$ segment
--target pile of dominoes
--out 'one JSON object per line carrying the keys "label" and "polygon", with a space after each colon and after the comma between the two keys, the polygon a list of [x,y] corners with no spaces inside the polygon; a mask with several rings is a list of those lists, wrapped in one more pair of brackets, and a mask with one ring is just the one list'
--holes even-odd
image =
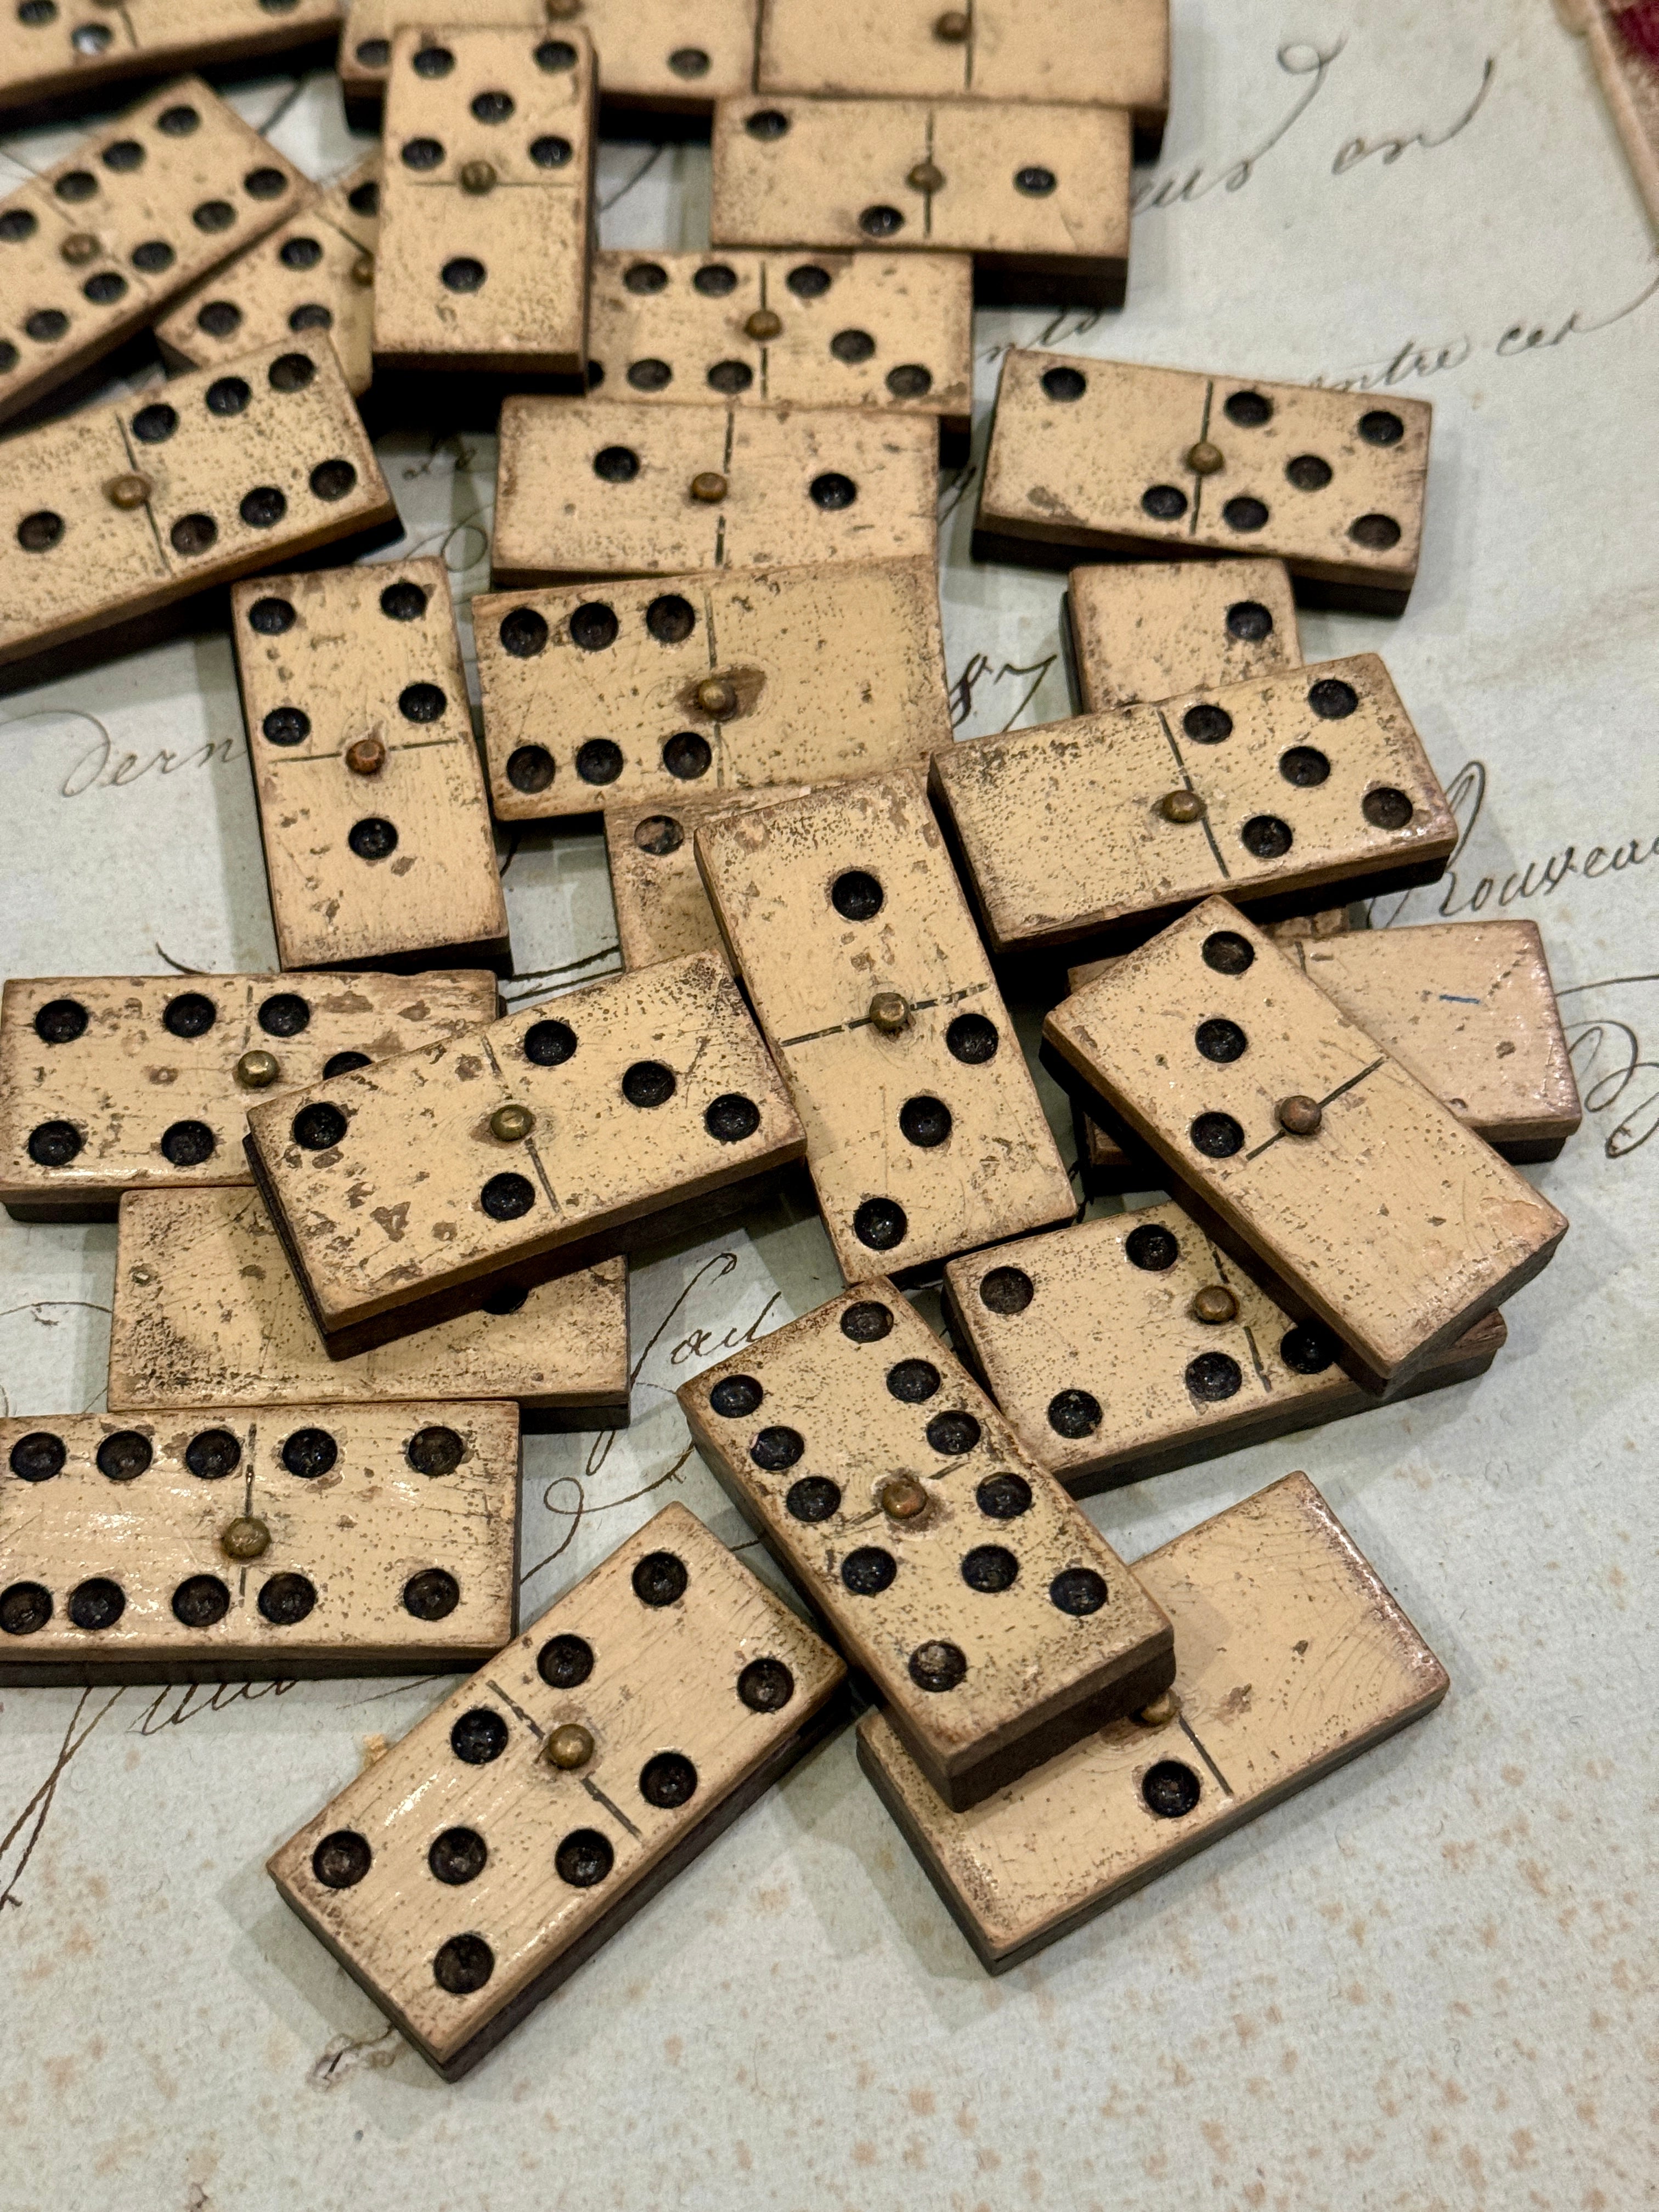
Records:
{"label": "pile of dominoes", "polygon": [[[1078,1496],[1481,1374],[1503,1349],[1503,1304],[1547,1262],[1567,1224],[1512,1165],[1554,1155],[1580,1113],[1538,932],[1508,919],[1371,930],[1361,902],[1440,875],[1458,836],[1448,800],[1380,658],[1303,663],[1297,603],[1399,613],[1418,566],[1431,410],[1252,377],[1012,350],[981,469],[975,556],[1066,568],[1074,719],[953,743],[935,568],[939,453],[969,428],[974,299],[1115,306],[1125,295],[1131,145],[1155,142],[1167,107],[1167,0],[25,0],[0,25],[0,121],[141,95],[0,207],[0,413],[32,419],[0,446],[0,685],[130,650],[161,623],[228,623],[239,670],[282,973],[13,980],[0,1022],[0,1197],[20,1218],[119,1218],[107,1414],[0,1421],[0,1680],[13,1686],[477,1671],[275,1853],[279,1890],[435,2069],[460,2075],[851,1709],[862,1765],[988,1969],[998,1971],[1434,1705],[1448,1678],[1309,1480],[1295,1474],[1128,1567],[1076,1505]],[[525,1630],[517,1626],[520,1423],[594,1429],[628,1419],[627,1255],[748,1213],[806,1177],[847,1288],[679,1390],[697,1448],[806,1604],[811,1628],[680,1505],[670,1505]],[[482,404],[500,421],[492,591],[472,599],[483,748],[442,562],[351,557],[398,530],[367,423],[414,406],[435,434]],[[604,820],[623,971],[499,1018],[512,958],[493,825]],[[599,107],[713,137],[710,251],[595,252],[592,180]],[[198,76],[334,37],[349,114],[384,119],[383,150],[325,189],[300,176]],[[1042,1056],[1076,1105],[1079,1166],[1067,1171],[1003,991],[1047,1009]],[[149,331],[166,365],[112,404],[76,391]],[[941,1285],[948,1346],[903,1291]],[[1087,1214],[1085,1192],[1170,1195]]]}

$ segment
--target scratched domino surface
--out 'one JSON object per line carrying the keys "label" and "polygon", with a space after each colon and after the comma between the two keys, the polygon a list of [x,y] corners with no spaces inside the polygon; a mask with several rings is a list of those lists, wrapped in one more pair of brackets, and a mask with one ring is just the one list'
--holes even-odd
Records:
{"label": "scratched domino surface", "polygon": [[499,1646],[516,1621],[518,1417],[516,1407],[447,1402],[392,1406],[52,1418],[0,1422],[0,1680],[11,1684],[236,1680],[465,1666]]}
{"label": "scratched domino surface", "polygon": [[854,776],[924,761],[930,749],[950,743],[951,726],[935,580],[929,562],[832,562],[820,567],[477,596],[472,608],[491,801],[497,819],[509,822],[611,811],[649,799],[663,805],[738,788]]}
{"label": "scratched domino surface", "polygon": [[441,1044],[492,1018],[496,1009],[495,978],[488,973],[461,970],[414,977],[340,975],[216,976],[198,985],[159,976],[13,978],[0,1000],[0,1199],[19,1218],[74,1219],[112,1212],[122,1191],[143,1187],[179,1188],[247,1181],[240,1146],[247,1105],[273,1090],[286,1091],[425,1045]]}
{"label": "scratched domino surface", "polygon": [[1437,878],[1456,842],[1456,823],[1417,734],[1380,659],[1363,656],[1148,705],[948,748],[935,756],[929,781],[959,840],[968,880],[994,951],[1055,947],[1101,932],[1141,934],[1205,892],[1223,893],[1240,904],[1288,894],[1306,907]]}
{"label": "scratched domino surface", "polygon": [[669,1876],[799,1752],[845,1673],[838,1658],[683,1506],[672,1504],[283,1846],[268,1869],[285,1900],[324,1941],[431,2063],[453,2080],[625,1918],[642,1887]]}
{"label": "scratched domino surface", "polygon": [[0,418],[9,416],[116,346],[195,279],[284,219],[309,192],[301,177],[199,80],[186,78],[151,96],[76,146],[74,153],[0,203],[0,264],[15,320],[0,340]]}
{"label": "scratched domino surface", "polygon": [[971,267],[962,255],[765,254],[712,252],[674,254],[600,253],[594,258],[587,342],[590,385],[602,392],[681,404],[719,396],[754,404],[845,406],[933,414],[957,433],[968,428],[971,398]]}
{"label": "scratched domino surface", "polygon": [[407,27],[394,37],[386,110],[381,222],[374,285],[374,355],[387,366],[408,370],[474,370],[579,376],[585,362],[594,99],[593,52],[585,35],[555,39],[501,25],[454,28],[447,45],[429,31]]}
{"label": "scratched domino surface", "polygon": [[177,365],[206,367],[229,362],[238,355],[277,341],[286,332],[326,330],[352,392],[360,396],[371,383],[374,252],[378,241],[380,162],[377,154],[356,165],[308,207],[187,295],[155,326],[164,356]]}
{"label": "scratched domino surface", "polygon": [[129,78],[229,62],[268,59],[287,47],[331,38],[339,21],[342,0],[129,0],[114,10],[102,0],[21,0],[0,20],[0,125],[39,103],[71,96],[94,106]]}
{"label": "scratched domino surface", "polygon": [[[1550,1270],[1504,1307],[1511,1342],[1483,1379],[1085,1501],[1115,1550],[1132,1562],[1303,1465],[1455,1680],[1439,1711],[987,1987],[841,1735],[777,1788],[468,2080],[444,2089],[262,1881],[263,1858],[455,1686],[399,1680],[170,1689],[6,1691],[0,1769],[8,2015],[9,2203],[45,2212],[79,2201],[291,2212],[295,2171],[314,2212],[407,2212],[411,2169],[457,2203],[564,2191],[726,2212],[746,2200],[908,2212],[921,2200],[1166,2208],[1174,2191],[1318,2212],[1359,2199],[1642,2203],[1650,2118],[1643,2069],[1608,2060],[1644,2037],[1656,1923],[1628,1807],[1656,1786],[1626,1698],[1659,1630],[1642,1565],[1651,1376],[1644,1269],[1656,1240],[1652,985],[1656,872],[1635,782],[1652,659],[1645,587],[1659,555],[1637,458],[1653,435],[1651,231],[1583,51],[1545,4],[1205,9],[1178,4],[1172,22],[1175,96],[1164,156],[1139,170],[1127,315],[979,311],[975,443],[986,440],[999,345],[1230,370],[1435,403],[1434,452],[1418,583],[1402,620],[1299,606],[1304,659],[1382,653],[1467,838],[1442,884],[1379,901],[1376,922],[1540,924],[1585,1109],[1559,1161],[1525,1171],[1575,1222]],[[7,698],[0,896],[12,974],[173,976],[161,956],[223,977],[276,965],[227,628]],[[653,1491],[687,1447],[672,1389],[837,1286],[817,1224],[783,1210],[635,1262],[635,1427],[625,1434],[526,1437],[524,1560],[528,1620],[672,1497],[732,1544],[748,1534],[695,1456]],[[963,735],[1065,719],[1059,574],[969,561],[974,494],[945,475],[940,538],[947,676]],[[9,1285],[0,1325],[0,1383],[23,1417],[100,1403],[115,1229],[26,1229],[0,1217]],[[603,842],[592,829],[501,835],[520,992],[544,994],[616,964]],[[378,449],[409,532],[398,558],[447,555],[465,644],[495,477],[490,441],[392,437]],[[601,146],[602,244],[638,254],[702,248],[704,151],[639,142]],[[321,184],[371,149],[341,132],[334,89],[319,76],[267,131],[271,144]],[[259,129],[294,90],[275,74],[226,95]],[[74,150],[69,129],[3,142],[40,170]],[[779,2015],[811,2022],[780,2112]],[[1037,1074],[1066,1164],[1070,1113]]]}
{"label": "scratched domino surface", "polygon": [[986,551],[1010,557],[1044,557],[1044,549],[1175,556],[1260,552],[1283,557],[1299,580],[1335,603],[1399,612],[1414,580],[1423,526],[1432,406],[1415,398],[1374,406],[1358,397],[1230,374],[1213,374],[1015,350],[1003,363],[976,525]]}
{"label": "scratched domino surface", "polygon": [[353,963],[367,967],[424,968],[436,957],[471,966],[510,964],[507,925],[446,568],[429,559],[267,578],[233,590],[232,620],[280,955],[286,969]]}

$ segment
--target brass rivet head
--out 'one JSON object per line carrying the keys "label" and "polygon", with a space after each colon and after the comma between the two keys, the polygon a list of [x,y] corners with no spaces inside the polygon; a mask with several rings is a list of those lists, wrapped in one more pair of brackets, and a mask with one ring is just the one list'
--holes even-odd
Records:
{"label": "brass rivet head", "polygon": [[689,488],[691,498],[703,503],[718,504],[725,500],[728,488],[726,478],[717,471],[703,471],[694,477]]}
{"label": "brass rivet head", "polygon": [[97,257],[100,252],[100,242],[94,235],[82,232],[70,234],[63,240],[60,247],[60,254],[64,262],[72,265],[82,265]]}
{"label": "brass rivet head", "polygon": [[473,161],[464,165],[459,173],[459,182],[464,191],[472,195],[484,195],[493,190],[497,181],[497,172],[491,163],[483,161]]}
{"label": "brass rivet head", "polygon": [[781,318],[770,308],[760,308],[750,313],[744,325],[745,332],[753,339],[763,341],[773,339],[781,335],[783,327]]}
{"label": "brass rivet head", "polygon": [[378,736],[368,736],[355,740],[344,753],[345,763],[349,771],[357,775],[368,776],[379,774],[384,767],[387,756],[386,744]]}
{"label": "brass rivet head", "polygon": [[960,44],[967,41],[970,30],[969,16],[965,11],[952,9],[940,14],[935,20],[933,28],[935,38],[944,43]]}
{"label": "brass rivet head", "polygon": [[1322,1122],[1322,1109],[1317,1102],[1310,1097],[1299,1094],[1289,1097],[1280,1102],[1277,1110],[1277,1118],[1282,1128],[1289,1133],[1300,1136],[1309,1136],[1317,1133]]}
{"label": "brass rivet head", "polygon": [[736,690],[728,681],[712,678],[705,679],[698,684],[695,696],[697,706],[704,714],[715,718],[726,718],[735,712],[738,703]]}
{"label": "brass rivet head", "polygon": [[1188,824],[1201,820],[1205,811],[1204,802],[1197,793],[1185,788],[1169,792],[1159,802],[1158,811],[1164,819],[1173,823]]}
{"label": "brass rivet head", "polygon": [[228,1558],[240,1561],[249,1561],[263,1557],[270,1544],[270,1531],[262,1520],[251,1516],[240,1516],[228,1522],[221,1537],[221,1548]]}
{"label": "brass rivet head", "polygon": [[1181,1712],[1181,1700],[1174,1689],[1164,1692],[1139,1711],[1136,1717],[1141,1724],[1149,1727],[1161,1727],[1173,1722]]}
{"label": "brass rivet head", "polygon": [[519,1142],[528,1137],[535,1127],[535,1118],[532,1110],[521,1105],[510,1103],[499,1108],[492,1114],[489,1125],[492,1134],[501,1142]]}
{"label": "brass rivet head", "polygon": [[1194,443],[1188,450],[1186,456],[1186,465],[1192,472],[1201,477],[1211,476],[1219,471],[1224,465],[1224,458],[1220,449],[1206,438]]}
{"label": "brass rivet head", "polygon": [[579,1723],[568,1723],[554,1729],[547,1740],[544,1754],[549,1764],[565,1771],[572,1771],[585,1765],[593,1756],[594,1742],[590,1732]]}
{"label": "brass rivet head", "polygon": [[927,1504],[927,1495],[922,1485],[913,1477],[894,1477],[884,1482],[877,1495],[883,1512],[892,1521],[904,1522],[915,1519],[925,1510]]}
{"label": "brass rivet head", "polygon": [[876,993],[870,1002],[868,1018],[872,1026],[884,1034],[891,1035],[900,1032],[908,1024],[911,1017],[908,1003],[901,994],[890,990]]}
{"label": "brass rivet head", "polygon": [[375,261],[373,253],[365,252],[359,254],[354,261],[350,271],[351,283],[361,288],[368,288],[374,283],[375,273]]}
{"label": "brass rivet head", "polygon": [[945,182],[944,173],[930,160],[924,160],[913,167],[908,173],[906,180],[911,189],[925,194],[935,193],[942,189]]}
{"label": "brass rivet head", "polygon": [[132,511],[147,505],[151,496],[152,486],[149,479],[139,473],[129,473],[118,476],[108,481],[104,487],[105,495],[112,505],[122,511]]}
{"label": "brass rivet head", "polygon": [[1212,1325],[1230,1322],[1237,1318],[1238,1311],[1237,1299],[1231,1290],[1222,1285],[1210,1285],[1200,1287],[1192,1300],[1191,1309],[1194,1317],[1201,1322]]}
{"label": "brass rivet head", "polygon": [[239,1058],[234,1069],[235,1080],[241,1087],[256,1090],[268,1088],[277,1081],[280,1072],[279,1063],[273,1054],[265,1050],[251,1050]]}

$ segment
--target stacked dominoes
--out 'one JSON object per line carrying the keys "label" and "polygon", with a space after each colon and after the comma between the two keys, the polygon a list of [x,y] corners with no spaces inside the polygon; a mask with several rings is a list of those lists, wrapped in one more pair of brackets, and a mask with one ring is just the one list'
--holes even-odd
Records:
{"label": "stacked dominoes", "polygon": [[[935,565],[939,455],[969,428],[974,297],[1113,306],[1124,296],[1131,143],[1156,141],[1168,105],[1165,0],[813,6],[798,0],[351,0],[337,61],[353,119],[384,118],[383,148],[319,192],[194,77],[166,84],[0,206],[16,323],[0,339],[0,413],[57,411],[0,451],[0,683],[118,650],[226,585],[282,972],[12,981],[0,1012],[0,1200],[23,1219],[119,1218],[107,1414],[0,1422],[0,1680],[17,1684],[480,1669],[274,1856],[280,1890],[435,2068],[462,2073],[842,1717],[859,1688],[859,1759],[987,1966],[1005,1966],[1437,1703],[1447,1677],[1308,1480],[1296,1474],[1129,1567],[1076,1505],[1085,1493],[1483,1373],[1504,1343],[1502,1304],[1548,1261],[1566,1224],[1510,1163],[1553,1158],[1580,1111],[1538,933],[1508,921],[1370,931],[1361,902],[1442,873],[1457,828],[1407,708],[1375,653],[1304,664],[1297,601],[1399,613],[1418,568],[1431,439],[1426,404],[1023,349],[1007,354],[981,477],[975,554],[1070,569],[1062,617],[1078,711],[1061,723],[953,743]],[[680,1389],[698,1449],[814,1617],[816,1632],[675,1505],[524,1629],[518,1623],[519,1428],[627,1420],[629,1253],[749,1212],[804,1166],[846,1290]],[[332,0],[134,0],[118,14],[66,0],[0,28],[0,107],[15,118],[125,80],[298,48],[338,21]],[[398,526],[358,404],[420,405],[436,432],[483,392],[501,404],[492,591],[472,601],[483,744],[442,562],[345,558]],[[495,825],[604,820],[623,972],[503,1018],[496,979],[513,971]],[[593,250],[598,118],[644,112],[713,132],[713,247],[678,255]],[[117,402],[64,412],[76,379],[146,327],[175,374]],[[1076,1103],[1079,1166],[1068,1172],[1002,992],[1047,1008],[1041,1056]],[[950,1348],[904,1293],[940,1285]],[[1084,1191],[1168,1195],[1085,1218]]]}

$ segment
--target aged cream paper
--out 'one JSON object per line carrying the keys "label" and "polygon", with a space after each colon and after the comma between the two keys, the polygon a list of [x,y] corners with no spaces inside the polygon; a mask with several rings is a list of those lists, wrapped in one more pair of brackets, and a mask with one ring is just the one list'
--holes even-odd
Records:
{"label": "aged cream paper", "polygon": [[[1407,392],[1437,404],[1425,563],[1406,617],[1306,617],[1308,655],[1381,649],[1456,804],[1466,836],[1445,884],[1378,912],[1378,922],[1508,912],[1544,928],[1589,1108],[1583,1133],[1535,1178],[1573,1221],[1559,1258],[1510,1309],[1510,1345],[1486,1380],[1095,1500],[1098,1525],[1129,1558],[1299,1464],[1328,1494],[1452,1674],[1452,1697],[1434,1717],[996,1984],[984,1978],[838,1738],[762,1804],[462,2086],[440,2085],[279,1903],[261,1870],[267,1852],[443,1693],[440,1682],[5,1694],[0,1704],[0,1942],[8,2212],[124,2203],[163,2212],[403,2212],[405,2207],[936,2208],[1631,2208],[1652,2201],[1654,1650],[1651,1321],[1659,1079],[1659,781],[1654,765],[1659,262],[1584,52],[1541,0],[1175,1],[1173,119],[1161,161],[1139,173],[1128,306],[1116,315],[981,315],[975,456],[1006,343]],[[210,634],[1,702],[0,921],[9,973],[258,968],[274,952],[228,643]],[[781,1207],[707,1243],[651,1256],[633,1271],[634,1425],[626,1434],[528,1440],[525,1609],[533,1613],[668,1498],[684,1498],[730,1542],[746,1534],[690,1451],[674,1385],[836,1286],[822,1231]],[[0,1223],[0,1383],[7,1409],[43,1415],[101,1403],[114,1230]],[[944,488],[945,632],[962,734],[1067,712],[1056,636],[1060,579],[970,564],[972,471]],[[600,839],[561,832],[501,840],[522,1003],[604,971],[617,957]],[[494,454],[438,417],[384,449],[412,550],[442,552],[461,596],[484,586]],[[698,245],[706,240],[707,151],[614,145],[603,156],[607,245]],[[237,105],[319,177],[353,157],[331,80],[243,87]],[[61,130],[10,141],[8,159],[38,167],[73,140]]]}

